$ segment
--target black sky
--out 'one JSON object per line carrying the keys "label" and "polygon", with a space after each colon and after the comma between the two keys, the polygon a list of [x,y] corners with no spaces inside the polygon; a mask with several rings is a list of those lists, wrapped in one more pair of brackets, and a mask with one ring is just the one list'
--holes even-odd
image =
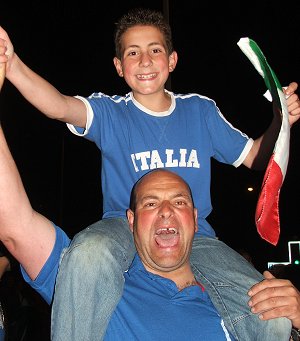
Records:
{"label": "black sky", "polygon": [[[239,38],[247,36],[257,41],[283,86],[293,80],[300,83],[299,70],[300,54],[299,1],[290,1],[275,6],[273,1],[261,1],[254,5],[252,1],[230,2],[221,5],[214,2],[184,1],[169,1],[169,17],[173,32],[174,45],[179,55],[179,63],[171,79],[172,91],[181,93],[196,92],[214,99],[222,112],[231,123],[252,137],[257,138],[268,125],[272,117],[271,105],[261,96],[266,89],[263,80],[237,45]],[[165,1],[122,1],[118,2],[86,1],[79,4],[69,1],[47,1],[7,2],[1,4],[0,24],[8,31],[18,54],[29,66],[66,94],[88,96],[93,92],[100,91],[110,94],[124,94],[129,90],[116,74],[112,63],[114,22],[129,8],[141,6],[164,10]],[[92,143],[72,135],[63,124],[46,118],[25,101],[12,85],[7,81],[1,95],[1,118],[13,153],[22,175],[25,185],[34,208],[64,227],[70,236],[101,217],[101,194],[99,177],[100,159],[98,150]],[[299,223],[300,158],[298,149],[300,130],[299,124],[292,128],[290,160],[287,174],[281,193],[280,204],[282,237],[276,248],[259,238],[254,225],[254,213],[263,173],[250,171],[242,167],[238,169],[213,162],[212,189],[213,212],[209,218],[220,238],[236,248],[241,245],[250,251],[258,267],[264,267],[267,261],[287,260],[287,240],[299,240]],[[248,185],[253,185],[256,190],[251,193],[247,192]]]}

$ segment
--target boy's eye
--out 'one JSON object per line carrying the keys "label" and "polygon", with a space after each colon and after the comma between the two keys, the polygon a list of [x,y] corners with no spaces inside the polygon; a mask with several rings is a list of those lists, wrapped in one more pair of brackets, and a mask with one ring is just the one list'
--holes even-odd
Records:
{"label": "boy's eye", "polygon": [[153,53],[155,53],[155,54],[160,52],[162,51],[158,48],[154,49],[153,48]]}
{"label": "boy's eye", "polygon": [[176,201],[175,205],[176,204],[178,206],[186,205],[185,204],[185,202],[181,200],[180,201]]}
{"label": "boy's eye", "polygon": [[138,53],[136,51],[132,51],[127,54],[130,56],[134,56]]}

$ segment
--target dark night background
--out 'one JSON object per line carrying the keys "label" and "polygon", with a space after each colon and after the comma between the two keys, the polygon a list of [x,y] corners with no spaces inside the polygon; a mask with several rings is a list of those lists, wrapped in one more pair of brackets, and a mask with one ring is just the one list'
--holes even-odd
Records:
{"label": "dark night background", "polygon": [[[168,14],[173,33],[174,45],[179,55],[178,66],[171,79],[171,90],[182,93],[196,92],[214,99],[224,115],[233,125],[255,138],[265,130],[272,118],[272,106],[262,96],[266,89],[262,78],[236,44],[240,38],[248,36],[257,42],[283,86],[294,80],[300,83],[299,69],[300,55],[300,32],[299,25],[300,1],[290,1],[275,5],[274,1],[262,1],[258,4],[251,1],[228,1],[218,5],[214,2],[184,1],[123,1],[106,3],[102,1],[87,1],[76,3],[69,1],[46,1],[2,2],[0,10],[0,24],[7,30],[17,53],[26,64],[53,84],[64,94],[89,96],[92,92],[101,91],[110,95],[127,93],[128,89],[124,81],[117,76],[112,61],[114,55],[113,38],[114,23],[129,8],[143,6],[161,10]],[[65,124],[45,118],[25,100],[7,80],[1,95],[1,120],[33,207],[63,227],[70,236],[101,217],[100,154],[95,145],[70,133]],[[261,239],[256,231],[254,220],[255,206],[264,173],[251,171],[242,166],[237,169],[213,161],[211,193],[214,210],[209,218],[219,237],[234,248],[244,248],[249,251],[257,268],[261,270],[265,269],[268,261],[288,261],[287,240],[299,240],[300,217],[299,213],[300,169],[299,143],[300,123],[293,127],[291,135],[291,151],[287,175],[280,196],[281,234],[279,244],[275,247]],[[249,185],[255,187],[253,192],[246,191]]]}

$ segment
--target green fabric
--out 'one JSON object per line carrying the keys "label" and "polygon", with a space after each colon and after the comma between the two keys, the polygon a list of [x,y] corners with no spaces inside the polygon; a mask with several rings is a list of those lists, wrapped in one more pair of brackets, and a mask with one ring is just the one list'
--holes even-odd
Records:
{"label": "green fabric", "polygon": [[[273,101],[275,101],[278,108],[282,111],[282,107],[278,91],[282,91],[282,87],[276,75],[272,69],[269,65],[263,53],[255,41],[251,39],[247,38],[241,38],[238,45],[241,49],[246,55],[264,79],[265,83],[267,87],[271,93]],[[258,68],[258,66],[256,62],[260,63]]]}

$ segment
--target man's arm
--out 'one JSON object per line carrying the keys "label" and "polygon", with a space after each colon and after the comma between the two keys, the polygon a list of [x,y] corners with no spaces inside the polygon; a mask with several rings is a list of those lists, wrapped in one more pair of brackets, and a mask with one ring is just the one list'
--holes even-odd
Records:
{"label": "man's arm", "polygon": [[[280,129],[281,125],[281,121],[279,115],[274,115],[274,117],[271,124],[264,134],[260,137],[255,140],[253,145],[250,151],[245,159],[243,163],[246,167],[254,169],[262,169],[266,168],[275,145]],[[298,89],[298,83],[293,82],[285,89],[283,89],[284,93],[288,96],[287,101],[287,106],[289,114],[289,122],[291,126],[300,118],[300,104],[298,95],[294,92]]]}
{"label": "man's arm", "polygon": [[33,210],[27,196],[15,163],[10,152],[1,126],[0,129],[0,238],[8,250],[20,263],[31,278],[35,279],[38,274],[51,253],[55,242],[55,230],[51,222],[47,219]]}
{"label": "man's arm", "polygon": [[6,31],[0,26],[0,63],[6,63],[6,77],[20,92],[31,104],[48,117],[72,124],[84,128],[86,123],[86,109],[84,104],[79,100],[71,96],[67,96],[60,93],[57,89],[44,79],[37,74],[22,62],[18,55],[14,51],[13,45]]}
{"label": "man's arm", "polygon": [[[21,264],[31,279],[35,279],[39,273],[49,256],[55,244],[56,233],[54,227],[50,221],[33,210],[26,193],[19,173],[8,146],[1,125],[0,128],[0,239],[8,250]],[[0,91],[1,91],[5,74],[5,65],[0,63]]]}

